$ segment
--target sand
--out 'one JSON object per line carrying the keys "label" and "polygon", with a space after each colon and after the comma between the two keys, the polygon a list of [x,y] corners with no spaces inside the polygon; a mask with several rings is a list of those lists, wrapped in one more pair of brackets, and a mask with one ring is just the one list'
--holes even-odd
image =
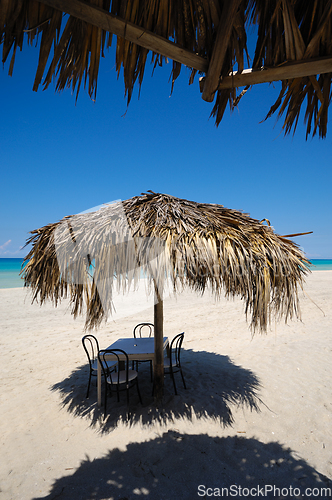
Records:
{"label": "sand", "polygon": [[[165,333],[170,338],[181,331],[185,332],[182,361],[187,391],[177,377],[178,396],[174,395],[171,378],[165,378],[164,408],[158,411],[153,404],[148,366],[141,365],[139,375],[143,406],[139,403],[136,391],[132,391],[130,401],[131,419],[127,421],[124,393],[119,404],[115,398],[109,398],[107,418],[96,403],[97,393],[95,379],[91,387],[89,400],[85,398],[88,378],[87,361],[82,346],[84,318],[73,320],[66,301],[60,307],[32,305],[24,289],[0,290],[1,331],[0,335],[1,405],[0,433],[1,439],[0,500],[65,499],[182,499],[228,497],[314,498],[330,498],[325,488],[332,488],[332,367],[332,271],[316,272],[310,275],[301,298],[302,321],[273,324],[266,335],[251,336],[240,300],[215,302],[208,294],[202,297],[187,291],[175,298],[167,298],[164,305]],[[96,334],[102,347],[106,347],[119,337],[131,336],[135,323],[153,320],[152,303],[138,304],[139,292],[121,303],[116,319],[102,325]]]}

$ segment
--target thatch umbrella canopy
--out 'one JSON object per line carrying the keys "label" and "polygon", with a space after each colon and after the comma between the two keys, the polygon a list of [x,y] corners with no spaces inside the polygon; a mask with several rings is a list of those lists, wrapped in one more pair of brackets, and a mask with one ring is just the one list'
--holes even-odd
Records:
{"label": "thatch umbrella canopy", "polygon": [[[9,74],[12,74],[16,51],[22,49],[24,38],[32,45],[39,36],[40,55],[33,87],[36,91],[43,81],[44,89],[55,79],[57,91],[69,86],[78,94],[83,83],[92,98],[96,93],[100,59],[116,38],[116,68],[118,75],[123,68],[125,91],[129,103],[136,81],[141,86],[149,51],[154,68],[172,59],[172,87],[183,65],[190,68],[189,84],[193,83],[197,73],[202,76],[200,83],[203,99],[214,103],[212,113],[219,125],[228,103],[232,109],[252,84],[282,80],[282,88],[276,102],[271,107],[267,117],[278,111],[278,116],[284,115],[284,133],[295,130],[302,109],[307,127],[306,134],[325,136],[327,132],[328,110],[331,98],[332,58],[332,4],[330,0],[205,0],[125,0],[0,0],[0,41],[3,45],[3,63],[10,56]],[[258,36],[252,53],[248,53],[247,36],[252,37],[255,29]],[[236,89],[240,87],[245,88],[237,95]]]}
{"label": "thatch umbrella canopy", "polygon": [[[180,290],[185,286],[202,293],[209,285],[217,298],[223,291],[227,297],[239,296],[244,300],[245,312],[250,318],[251,329],[265,331],[272,317],[277,319],[299,317],[298,287],[302,287],[309,263],[297,245],[285,237],[277,235],[266,221],[258,221],[239,211],[225,208],[221,205],[199,203],[151,192],[118,203],[105,205],[97,211],[66,217],[60,221],[32,231],[27,243],[33,246],[24,261],[23,274],[26,286],[31,287],[34,300],[38,300],[41,304],[50,298],[56,304],[64,297],[70,296],[74,316],[86,310],[86,328],[97,327],[112,308],[112,291],[116,288],[125,292],[144,275],[149,279],[155,290],[155,323],[156,383],[162,392],[163,376],[162,339],[163,335],[163,316],[162,301],[165,278],[171,281],[175,291]],[[94,267],[92,278],[90,267]]]}

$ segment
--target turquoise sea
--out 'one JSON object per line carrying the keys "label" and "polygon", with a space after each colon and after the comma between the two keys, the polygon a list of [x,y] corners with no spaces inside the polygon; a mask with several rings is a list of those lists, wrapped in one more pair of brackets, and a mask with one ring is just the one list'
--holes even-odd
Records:
{"label": "turquoise sea", "polygon": [[[24,283],[19,274],[23,260],[18,258],[0,258],[0,289],[9,288],[23,287]],[[332,259],[311,259],[312,264],[311,269],[313,271],[332,270]]]}
{"label": "turquoise sea", "polygon": [[12,288],[23,287],[24,281],[20,278],[19,273],[21,269],[21,265],[24,259],[16,258],[0,258],[0,289],[7,288]]}

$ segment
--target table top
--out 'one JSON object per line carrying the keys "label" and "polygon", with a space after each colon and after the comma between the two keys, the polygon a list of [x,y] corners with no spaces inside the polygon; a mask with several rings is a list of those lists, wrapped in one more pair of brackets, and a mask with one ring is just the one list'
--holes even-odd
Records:
{"label": "table top", "polygon": [[[121,349],[126,352],[128,356],[141,355],[154,354],[154,337],[138,338],[131,337],[129,338],[121,338],[116,341],[106,349]],[[165,348],[168,343],[168,337],[163,337],[163,347]]]}

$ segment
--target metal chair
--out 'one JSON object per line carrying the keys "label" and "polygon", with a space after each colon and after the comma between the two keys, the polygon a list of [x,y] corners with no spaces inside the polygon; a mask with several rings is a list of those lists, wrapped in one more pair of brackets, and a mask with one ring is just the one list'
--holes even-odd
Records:
{"label": "metal chair", "polygon": [[[154,335],[154,324],[145,322],[137,324],[134,328],[133,333],[134,338],[150,337]],[[153,379],[153,365],[151,360],[141,360],[136,362],[136,371],[138,371],[138,367],[140,363],[150,362],[150,374],[151,382]],[[134,364],[135,362],[133,362],[133,366],[132,366],[134,369]]]}
{"label": "metal chair", "polygon": [[175,382],[174,373],[180,372],[185,390],[186,386],[183,374],[180,360],[181,350],[182,345],[184,337],[184,332],[175,336],[171,341],[169,353],[169,357],[164,358],[164,373],[170,375],[172,379],[174,387],[175,393],[177,396],[177,391]]}
{"label": "metal chair", "polygon": [[[127,353],[120,349],[107,349],[103,351],[99,351],[98,358],[101,365],[105,381],[105,389],[104,410],[106,416],[107,402],[107,387],[111,390],[116,390],[118,403],[120,399],[119,396],[119,390],[126,390],[127,398],[127,405],[129,408],[129,389],[135,385],[136,385],[139,398],[141,405],[142,402],[138,384],[138,375],[137,371],[129,369],[129,361]],[[109,362],[105,359],[107,355],[112,355],[116,357],[115,363],[120,367],[116,372],[109,371],[107,368]]]}
{"label": "metal chair", "polygon": [[[89,398],[89,393],[90,385],[92,376],[97,376],[98,364],[98,354],[100,350],[98,341],[96,337],[90,334],[83,336],[82,341],[83,347],[87,355],[89,364],[89,378],[86,398]],[[108,369],[116,369],[116,362],[112,362],[108,364]]]}
{"label": "metal chair", "polygon": [[[150,338],[154,331],[154,324],[150,323],[143,322],[136,325],[133,331],[134,338],[138,338],[138,335],[141,339],[142,337],[142,330],[144,334],[143,337],[149,336]],[[149,333],[148,334],[148,335],[145,334]]]}

